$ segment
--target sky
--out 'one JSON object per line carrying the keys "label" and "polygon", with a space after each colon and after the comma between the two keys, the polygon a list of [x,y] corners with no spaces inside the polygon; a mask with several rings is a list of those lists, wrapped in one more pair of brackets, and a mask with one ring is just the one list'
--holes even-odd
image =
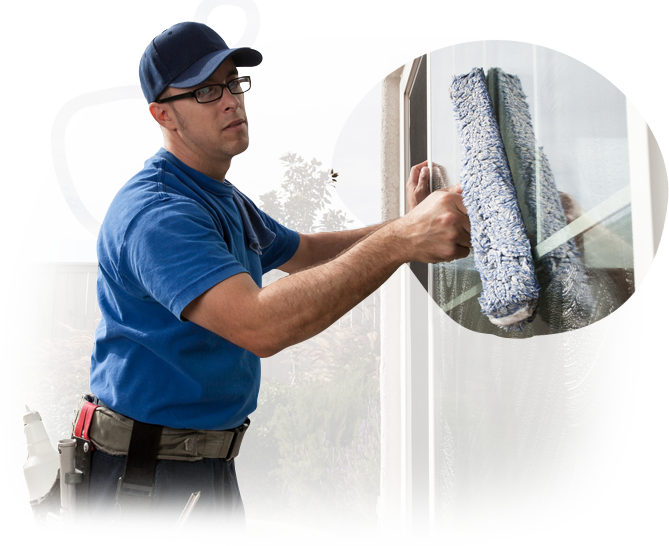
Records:
{"label": "sky", "polygon": [[[0,59],[10,84],[0,90],[5,106],[0,142],[6,152],[0,160],[0,198],[5,206],[0,225],[0,261],[95,261],[94,241],[107,204],[117,190],[161,144],[160,134],[150,118],[135,75],[114,88],[97,91],[76,98],[64,106],[54,125],[66,123],[85,101],[86,112],[68,138],[55,141],[51,165],[41,164],[39,174],[22,164],[22,45],[43,46],[63,44],[118,45],[145,45],[150,38],[149,21],[168,17],[204,21],[209,19],[246,20],[250,37],[264,22],[263,39],[277,40],[257,46],[266,59],[260,67],[248,70],[253,78],[253,88],[246,100],[251,139],[251,149],[235,159],[227,178],[253,198],[281,184],[283,170],[277,157],[290,150],[309,158],[314,156],[339,173],[339,182],[333,194],[333,207],[344,209],[359,227],[380,221],[381,72],[386,40],[385,36],[353,37],[355,26],[345,21],[388,21],[393,3],[379,0],[364,3],[343,1],[329,6],[304,2],[255,2],[252,9],[230,2],[223,14],[219,5],[204,5],[198,12],[188,11],[176,2],[143,5],[139,10],[122,12],[123,2],[106,7],[104,15],[89,4],[75,2],[67,5],[80,10],[54,13],[53,3],[31,2],[31,9],[14,13],[13,19],[3,16],[0,42],[4,55]],[[22,233],[22,188],[33,187],[38,179],[41,187],[26,232]],[[136,12],[136,20],[120,24],[114,21]],[[295,76],[299,74],[299,93],[285,91],[294,85]],[[58,20],[77,12],[79,21]],[[305,38],[281,40],[282,34]],[[43,17],[38,23],[33,18],[37,12]],[[328,37],[306,38],[315,34]]]}

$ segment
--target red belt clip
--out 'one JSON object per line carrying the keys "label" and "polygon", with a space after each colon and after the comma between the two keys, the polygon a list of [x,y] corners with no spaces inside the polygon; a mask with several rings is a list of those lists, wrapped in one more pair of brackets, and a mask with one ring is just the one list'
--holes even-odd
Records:
{"label": "red belt clip", "polygon": [[89,435],[89,431],[94,411],[98,406],[90,402],[85,402],[81,409],[75,428],[74,435],[90,442],[90,449],[93,450],[93,445]]}

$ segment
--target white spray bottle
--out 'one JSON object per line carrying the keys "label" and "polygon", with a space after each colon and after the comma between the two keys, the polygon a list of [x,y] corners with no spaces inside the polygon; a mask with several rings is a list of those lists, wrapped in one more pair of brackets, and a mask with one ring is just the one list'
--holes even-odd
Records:
{"label": "white spray bottle", "polygon": [[59,455],[52,446],[39,413],[31,410],[26,406],[27,413],[23,415],[24,427],[24,432],[26,436],[28,448],[28,458],[23,468],[25,478],[29,491],[30,501],[35,500],[47,494],[58,477],[60,465]]}

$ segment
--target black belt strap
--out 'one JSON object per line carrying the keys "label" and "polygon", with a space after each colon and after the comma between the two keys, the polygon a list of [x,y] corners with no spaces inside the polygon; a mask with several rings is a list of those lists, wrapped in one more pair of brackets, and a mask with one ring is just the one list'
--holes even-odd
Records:
{"label": "black belt strap", "polygon": [[150,505],[152,501],[155,479],[155,471],[163,426],[134,421],[129,444],[126,464],[123,476],[119,480],[116,497],[116,502],[122,507],[129,505]]}

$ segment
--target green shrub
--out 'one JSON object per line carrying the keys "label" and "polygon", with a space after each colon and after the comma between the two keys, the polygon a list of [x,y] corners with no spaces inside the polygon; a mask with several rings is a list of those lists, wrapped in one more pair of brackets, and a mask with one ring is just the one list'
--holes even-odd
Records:
{"label": "green shrub", "polygon": [[[10,402],[0,405],[0,502],[28,502],[28,492],[22,470],[28,456],[21,417],[25,411],[23,403]],[[70,430],[74,409],[76,405],[73,401],[63,397],[59,397],[52,392],[47,396],[36,393],[32,399],[26,400],[31,409],[38,409],[55,448],[57,441],[72,437]],[[85,393],[83,389],[72,393],[81,395]]]}
{"label": "green shrub", "polygon": [[235,464],[239,467],[276,467],[279,461],[279,443],[274,433],[276,426],[272,420],[276,408],[285,406],[288,402],[288,397],[291,387],[273,379],[269,381],[263,381],[260,386],[260,396],[258,400],[258,409],[251,417],[252,422],[244,439],[244,444],[240,455]]}
{"label": "green shrub", "polygon": [[346,369],[340,369],[329,382],[318,380],[307,382],[298,377],[298,383],[291,392],[286,407],[278,408],[275,415],[276,435],[279,441],[281,459],[276,473],[284,484],[289,503],[300,523],[312,527],[327,528],[340,537],[349,537],[359,536],[344,514],[346,508],[338,505],[327,491],[328,476],[327,471],[334,464],[329,450],[341,450],[352,442],[366,413],[369,400],[378,398],[379,381],[367,372],[368,363],[362,350],[360,356]]}
{"label": "green shrub", "polygon": [[275,380],[261,383],[258,401],[258,408],[251,416],[251,425],[245,435],[239,457],[236,462],[239,483],[243,499],[253,499],[246,506],[248,516],[266,518],[268,514],[283,513],[284,503],[280,493],[282,489],[280,479],[273,472],[280,464],[280,452],[272,423],[273,417],[278,408],[288,403],[290,395],[290,385],[280,383]]}
{"label": "green shrub", "polygon": [[35,345],[26,355],[23,365],[23,390],[26,394],[25,402],[30,408],[39,412],[51,441],[55,445],[58,440],[71,437],[73,414],[82,395],[89,392],[89,380],[90,360],[94,342],[94,330],[79,330],[62,324],[69,332],[69,336],[51,340],[43,340]]}
{"label": "green shrub", "polygon": [[[309,161],[294,153],[286,153],[279,159],[285,168],[283,180],[279,188],[259,195],[258,207],[278,222],[289,228],[304,234],[326,231],[339,231],[345,229],[352,221],[343,210],[330,208],[331,202],[330,189],[335,187],[338,175],[333,169],[324,169],[321,162],[314,158]],[[279,270],[273,270],[263,275],[263,287],[286,275]]]}
{"label": "green shrub", "polygon": [[[367,418],[362,421],[352,445],[341,450],[331,448],[327,449],[330,459],[327,471],[328,482],[323,482],[322,487],[330,497],[336,508],[334,514],[338,517],[345,516],[347,525],[369,543],[376,544],[378,532],[377,526],[376,505],[377,498],[381,495],[381,424],[378,401],[370,399]],[[342,525],[336,520],[328,522],[328,527],[332,529]]]}
{"label": "green shrub", "polygon": [[364,367],[367,373],[378,378],[381,361],[381,338],[378,325],[374,320],[374,305],[368,305],[364,310],[359,308],[362,312],[362,321],[352,321],[347,317],[342,317],[340,325],[334,324],[317,337],[302,343],[290,350],[291,359],[298,375],[302,375],[307,379],[322,379],[328,382],[339,370],[346,369],[352,364]]}

